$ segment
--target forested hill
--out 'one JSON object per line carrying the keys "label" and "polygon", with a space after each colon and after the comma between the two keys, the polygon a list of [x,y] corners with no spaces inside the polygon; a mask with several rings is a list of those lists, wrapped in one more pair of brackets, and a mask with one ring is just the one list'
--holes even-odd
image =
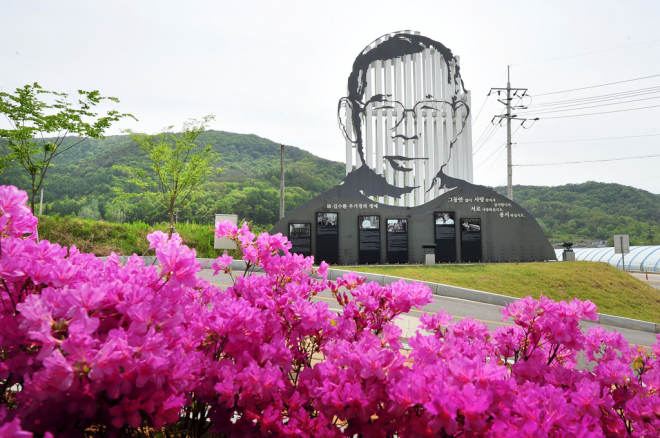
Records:
{"label": "forested hill", "polygon": [[[649,225],[653,234],[655,244],[660,243],[660,196],[642,190],[627,186],[589,181],[582,184],[571,184],[553,187],[525,186],[513,186],[514,200],[520,204],[536,218],[550,240],[560,242],[568,239],[575,242],[605,240],[610,244],[613,234],[630,234],[631,244],[638,245],[650,245],[649,232]],[[506,187],[498,187],[495,191],[506,196]]]}
{"label": "forested hill", "polygon": [[[630,234],[632,244],[649,244],[649,225],[652,230],[655,244],[660,243],[660,196],[631,187],[594,182],[554,187],[514,186],[514,198],[536,218],[550,240],[558,242],[566,240],[577,242],[601,240],[611,240],[613,234]],[[116,204],[113,188],[123,183],[125,176],[111,167],[116,164],[126,164],[148,168],[149,161],[136,143],[126,136],[110,136],[102,140],[88,140],[60,156],[48,173],[45,185],[45,214],[76,215],[117,221],[120,217],[130,221],[140,220],[149,223],[166,220],[166,214],[147,199],[128,204]],[[204,185],[202,197],[179,214],[179,219],[211,224],[215,213],[232,213],[265,227],[274,224],[279,216],[279,177],[280,145],[262,137],[218,131],[206,131],[198,139],[199,144],[212,144],[214,151],[221,154],[218,164],[225,171]],[[344,176],[344,164],[323,159],[296,147],[286,146],[286,211],[292,209],[337,184]],[[11,184],[27,190],[28,182],[25,170],[17,164],[0,174],[0,184]],[[499,186],[496,191],[504,195],[507,189]],[[4,149],[0,141],[0,154]]]}
{"label": "forested hill", "polygon": [[[273,224],[279,216],[280,145],[255,135],[247,135],[218,131],[206,131],[199,136],[197,143],[201,145],[212,144],[214,151],[220,153],[220,159],[217,165],[225,171],[204,185],[204,193],[196,202],[180,212],[181,220],[193,220],[200,223],[211,223],[215,213],[234,213],[263,225]],[[149,161],[136,143],[126,136],[109,136],[102,140],[89,139],[58,157],[48,172],[44,187],[45,213],[65,215],[79,212],[84,206],[91,206],[102,217],[121,209],[128,220],[141,220],[149,223],[166,219],[166,215],[147,200],[120,207],[112,203],[115,196],[113,187],[120,185],[125,176],[111,166],[118,164],[124,164],[149,168]],[[344,176],[345,168],[343,164],[320,158],[297,147],[285,146],[286,209],[289,210],[337,184]],[[24,190],[29,188],[27,173],[17,164],[0,174],[0,184],[13,184]]]}

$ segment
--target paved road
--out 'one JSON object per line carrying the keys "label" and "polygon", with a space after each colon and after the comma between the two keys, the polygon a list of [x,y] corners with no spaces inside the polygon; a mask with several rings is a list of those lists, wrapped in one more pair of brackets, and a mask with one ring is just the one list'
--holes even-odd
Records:
{"label": "paved road", "polygon": [[[415,332],[419,323],[419,317],[424,311],[437,312],[443,309],[449,314],[453,316],[455,322],[468,316],[476,320],[484,322],[490,330],[511,324],[506,322],[502,322],[501,307],[493,305],[447,297],[434,296],[435,302],[426,306],[421,310],[414,309],[397,324],[403,329],[403,337],[408,338]],[[632,344],[650,346],[658,342],[655,334],[603,325],[602,327],[609,331],[618,331]],[[223,274],[213,277],[211,270],[203,270],[199,275],[215,284],[225,287],[232,285],[231,276]],[[332,309],[341,309],[328,289],[315,298],[321,301],[327,302]],[[598,324],[584,322],[580,324],[585,330]]]}
{"label": "paved road", "polygon": [[[636,273],[632,272],[629,274],[639,279],[644,282],[657,289],[660,289],[660,274],[652,273]],[[646,279],[648,274],[648,280]]]}

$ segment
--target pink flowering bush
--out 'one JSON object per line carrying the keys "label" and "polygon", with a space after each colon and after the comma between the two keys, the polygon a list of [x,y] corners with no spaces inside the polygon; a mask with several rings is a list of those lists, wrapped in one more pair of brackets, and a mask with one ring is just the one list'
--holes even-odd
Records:
{"label": "pink flowering bush", "polygon": [[[417,332],[404,348],[396,317],[432,302],[431,291],[421,284],[398,282],[384,287],[351,273],[331,282],[327,278],[327,263],[314,268],[313,259],[290,253],[291,244],[282,235],[254,235],[246,224],[216,223],[216,236],[232,238],[241,246],[247,270],[234,275],[231,256],[217,258],[212,270],[232,274],[233,284],[224,291],[197,276],[201,268],[194,251],[183,245],[180,236],[156,232],[147,238],[158,259],[158,266],[147,266],[136,255],[122,265],[114,254],[105,260],[35,238],[37,221],[25,205],[28,196],[14,187],[0,186],[0,437],[61,436],[153,436],[158,431],[169,436],[404,437],[446,436],[525,437],[559,436],[576,437],[660,436],[660,347],[631,347],[621,335],[595,327],[583,333],[578,322],[597,319],[596,306],[588,300],[556,303],[545,298],[519,300],[501,311],[514,325],[489,332],[484,324],[467,318],[455,324],[445,312],[420,317],[424,332]],[[313,297],[329,289],[339,308],[338,312]]]}

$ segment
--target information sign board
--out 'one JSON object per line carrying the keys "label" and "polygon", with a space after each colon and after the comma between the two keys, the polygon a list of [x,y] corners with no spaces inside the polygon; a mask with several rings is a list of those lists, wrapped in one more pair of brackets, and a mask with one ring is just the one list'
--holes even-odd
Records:
{"label": "information sign board", "polygon": [[473,219],[460,219],[461,235],[461,260],[464,262],[476,262],[482,260],[482,249],[481,218],[475,218]]}
{"label": "information sign board", "polygon": [[375,264],[380,263],[380,215],[358,215],[358,231],[359,229],[358,243],[359,247],[358,256],[359,264]]}
{"label": "information sign board", "polygon": [[338,212],[317,212],[316,240],[316,246],[315,263],[320,264],[322,260],[329,264],[334,265],[339,264],[339,247],[338,224]]}
{"label": "information sign board", "polygon": [[455,212],[435,212],[434,216],[435,238],[436,247],[435,252],[435,262],[456,262],[456,235]]}
{"label": "information sign board", "polygon": [[387,263],[408,263],[409,258],[408,249],[408,220],[404,218],[390,218],[386,220],[387,224]]}
{"label": "information sign board", "polygon": [[616,254],[627,254],[630,252],[629,247],[629,235],[614,235],[613,241]]}
{"label": "information sign board", "polygon": [[311,248],[311,223],[289,223],[289,227],[288,238],[292,245],[290,252],[306,256],[306,257],[311,256],[312,251]]}

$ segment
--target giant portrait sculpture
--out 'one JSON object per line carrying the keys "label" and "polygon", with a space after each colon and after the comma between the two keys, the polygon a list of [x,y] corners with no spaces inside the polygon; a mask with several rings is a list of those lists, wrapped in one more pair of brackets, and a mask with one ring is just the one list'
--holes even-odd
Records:
{"label": "giant portrait sculpture", "polygon": [[[379,39],[373,46],[369,45],[355,59],[347,84],[348,95],[340,99],[338,107],[338,121],[343,134],[356,148],[357,169],[350,173],[344,182],[367,196],[387,196],[396,198],[417,188],[408,186],[396,187],[374,172],[369,172],[369,168],[365,155],[364,139],[365,135],[365,122],[370,111],[394,110],[396,115],[391,126],[388,130],[392,140],[399,138],[407,142],[420,142],[424,133],[418,131],[417,123],[408,123],[407,116],[416,118],[421,111],[449,111],[454,115],[463,108],[464,118],[457,123],[456,130],[448,141],[446,158],[437,172],[433,172],[433,177],[428,188],[421,188],[429,192],[436,184],[443,189],[453,188],[465,182],[448,176],[444,169],[452,158],[458,137],[463,134],[470,116],[470,109],[465,100],[460,98],[460,93],[467,94],[460,73],[460,67],[451,51],[439,42],[423,36],[407,33],[399,33]],[[417,92],[406,90],[399,94],[406,94],[408,104],[403,101],[403,97],[378,92],[371,96],[365,96],[372,80],[368,72],[375,62],[396,60],[405,56],[413,56],[421,53],[430,50],[442,59],[444,75],[449,92],[442,93],[440,89],[430,86],[426,90]],[[429,160],[429,157],[416,157],[406,156],[405,152],[399,155],[383,155],[382,159],[397,172],[412,172],[413,168],[404,166],[411,161]],[[350,124],[343,122],[341,113],[342,108],[348,108]],[[430,94],[431,90],[444,96]]]}
{"label": "giant portrait sculpture", "polygon": [[[399,32],[382,37],[367,46],[356,57],[347,81],[347,95],[339,100],[337,115],[339,127],[345,139],[347,174],[340,184],[290,212],[274,226],[271,232],[287,234],[287,230],[298,229],[304,224],[313,224],[312,238],[303,242],[314,257],[336,264],[381,263],[422,263],[426,259],[422,246],[436,245],[436,262],[492,262],[556,260],[555,253],[535,219],[519,205],[486,187],[472,184],[470,101],[461,73],[458,60],[449,48],[430,38],[409,32]],[[328,217],[334,217],[332,225],[323,220]]]}

